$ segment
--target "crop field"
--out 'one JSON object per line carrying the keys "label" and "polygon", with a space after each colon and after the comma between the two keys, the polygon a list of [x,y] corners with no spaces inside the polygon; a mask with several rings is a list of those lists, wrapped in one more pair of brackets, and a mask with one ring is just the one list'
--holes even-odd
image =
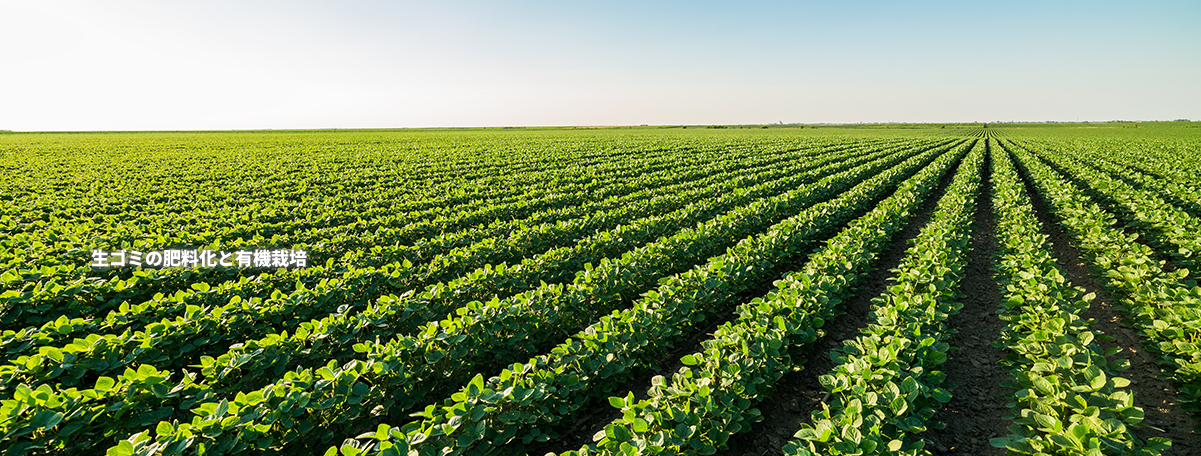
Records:
{"label": "crop field", "polygon": [[1201,293],[1192,271],[1201,271],[1201,128],[1195,123],[726,128],[482,129],[0,134],[0,455],[445,455],[644,454],[801,455],[915,454],[1201,455]]}

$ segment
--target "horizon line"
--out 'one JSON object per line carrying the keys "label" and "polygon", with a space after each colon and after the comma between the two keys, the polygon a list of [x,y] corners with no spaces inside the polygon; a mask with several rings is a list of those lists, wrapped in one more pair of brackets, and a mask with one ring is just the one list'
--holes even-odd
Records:
{"label": "horizon line", "polygon": [[147,133],[188,132],[250,132],[273,131],[283,132],[292,131],[374,131],[401,130],[441,130],[464,129],[468,130],[491,129],[591,129],[616,128],[684,128],[697,127],[702,128],[723,127],[820,126],[826,127],[888,125],[975,125],[1052,124],[1056,125],[1069,124],[1145,123],[1172,123],[1201,122],[1201,120],[1182,119],[1164,120],[1073,120],[1069,121],[1053,120],[1031,121],[1021,120],[930,122],[906,122],[902,121],[880,122],[790,122],[730,124],[612,124],[577,125],[499,125],[477,126],[410,126],[388,127],[327,127],[305,128],[185,129],[143,130],[138,129],[120,130],[12,130],[0,129],[1,134],[34,133]]}

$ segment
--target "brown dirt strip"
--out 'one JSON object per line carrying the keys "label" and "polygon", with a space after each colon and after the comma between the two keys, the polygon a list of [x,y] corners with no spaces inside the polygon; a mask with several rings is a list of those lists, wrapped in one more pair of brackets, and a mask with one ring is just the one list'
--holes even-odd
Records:
{"label": "brown dirt strip", "polygon": [[1002,385],[1010,379],[1007,371],[998,364],[1004,357],[1003,351],[992,345],[1006,324],[997,315],[1001,298],[999,287],[992,276],[994,255],[996,249],[994,216],[992,204],[991,159],[986,159],[979,194],[977,195],[973,237],[963,280],[960,285],[963,308],[948,319],[947,326],[958,332],[948,341],[952,349],[947,362],[938,368],[947,375],[943,387],[952,393],[952,399],[936,411],[933,420],[945,424],[943,429],[931,429],[921,436],[929,441],[927,448],[937,455],[967,454],[974,455],[1002,455],[1005,451],[989,445],[989,439],[1006,435],[1008,422],[1000,418],[1008,412],[1006,393],[1012,391]]}

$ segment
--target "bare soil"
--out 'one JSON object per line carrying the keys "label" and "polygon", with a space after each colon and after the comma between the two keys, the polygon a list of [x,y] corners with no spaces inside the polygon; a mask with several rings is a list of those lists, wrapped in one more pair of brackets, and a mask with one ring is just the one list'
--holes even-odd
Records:
{"label": "bare soil", "polygon": [[948,361],[939,368],[948,376],[943,387],[952,393],[952,400],[936,411],[933,420],[945,424],[944,429],[931,429],[923,435],[934,454],[1001,455],[1005,450],[991,447],[989,439],[1006,435],[1008,422],[1002,418],[1008,411],[1006,395],[1013,390],[1003,386],[1009,379],[1008,372],[998,364],[1004,357],[1003,351],[993,345],[1005,325],[997,313],[1001,299],[999,287],[992,276],[995,251],[995,225],[992,203],[991,161],[986,159],[980,192],[977,196],[973,236],[961,288],[963,309],[948,319],[948,327],[957,332],[948,340],[952,348]]}

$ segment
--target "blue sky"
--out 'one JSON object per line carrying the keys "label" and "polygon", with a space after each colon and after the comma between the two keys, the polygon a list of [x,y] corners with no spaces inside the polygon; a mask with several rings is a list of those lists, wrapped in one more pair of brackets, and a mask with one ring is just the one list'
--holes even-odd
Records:
{"label": "blue sky", "polygon": [[252,129],[536,125],[721,124],[784,122],[892,122],[1136,120],[1201,119],[1201,2],[715,2],[247,1],[0,1],[0,130]]}

